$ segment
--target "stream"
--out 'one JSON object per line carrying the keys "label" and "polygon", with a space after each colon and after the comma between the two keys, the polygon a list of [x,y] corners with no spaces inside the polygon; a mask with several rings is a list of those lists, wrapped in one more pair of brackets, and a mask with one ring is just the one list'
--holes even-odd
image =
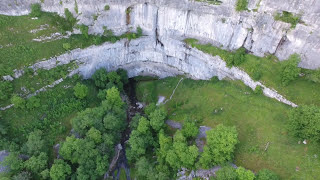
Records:
{"label": "stream", "polygon": [[[136,80],[132,78],[130,78],[128,84],[124,85],[124,90],[127,97],[127,106],[128,104],[127,113],[127,126],[125,130],[126,131],[123,131],[120,143],[122,147],[120,150],[118,147],[118,153],[119,153],[117,161],[115,166],[110,173],[113,177],[113,179],[119,180],[120,176],[121,169],[122,167],[125,171],[127,180],[130,180],[130,168],[126,157],[125,148],[126,141],[128,140],[131,132],[129,125],[132,119],[135,115],[137,113],[141,113],[143,108],[139,108],[137,104],[138,101],[136,97],[136,90],[135,92],[136,86]],[[117,169],[117,174],[115,174],[115,173]]]}

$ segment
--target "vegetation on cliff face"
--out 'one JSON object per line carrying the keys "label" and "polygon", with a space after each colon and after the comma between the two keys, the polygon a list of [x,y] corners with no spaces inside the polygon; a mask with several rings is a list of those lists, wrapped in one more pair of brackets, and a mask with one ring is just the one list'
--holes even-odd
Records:
{"label": "vegetation on cliff face", "polygon": [[[306,104],[313,104],[320,105],[320,94],[317,89],[320,89],[320,83],[317,83],[317,75],[318,71],[314,70],[310,70],[304,69],[297,67],[300,61],[300,57],[297,55],[292,55],[288,60],[280,61],[274,56],[270,55],[263,57],[259,57],[249,54],[242,55],[245,58],[237,65],[233,65],[242,69],[250,75],[254,80],[262,82],[263,84],[276,90],[287,99],[299,105]],[[203,44],[199,43],[196,39],[186,39],[185,42],[191,46],[211,55],[215,56],[218,55],[228,64],[230,57],[235,57],[236,52],[232,52],[213,46],[210,44]]]}
{"label": "vegetation on cliff face", "polygon": [[293,30],[300,21],[301,17],[299,16],[297,16],[291,13],[291,12],[284,11],[281,13],[277,13],[274,18],[276,19],[274,20],[281,21],[291,24],[291,27]]}

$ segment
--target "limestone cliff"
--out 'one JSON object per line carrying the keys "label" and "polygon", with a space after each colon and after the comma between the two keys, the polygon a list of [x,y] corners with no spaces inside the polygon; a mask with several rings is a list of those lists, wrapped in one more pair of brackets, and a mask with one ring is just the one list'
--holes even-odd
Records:
{"label": "limestone cliff", "polygon": [[[121,34],[127,31],[132,30],[139,26],[143,29],[145,34],[149,36],[155,42],[154,46],[166,44],[170,46],[174,52],[175,44],[169,44],[174,43],[187,37],[193,37],[226,49],[233,50],[243,46],[252,53],[258,56],[263,56],[269,54],[274,54],[282,60],[287,58],[294,53],[299,53],[302,58],[301,67],[313,69],[320,67],[320,0],[249,0],[249,11],[239,12],[235,12],[235,6],[236,0],[222,0],[222,5],[212,5],[191,0],[60,0],[44,0],[42,7],[43,11],[57,12],[62,15],[64,14],[64,9],[67,8],[80,20],[78,24],[85,24],[90,27],[89,33],[100,34],[103,32],[103,25],[112,30],[117,34]],[[0,14],[13,15],[19,15],[28,14],[30,10],[30,4],[35,3],[40,3],[40,0],[8,0],[0,2]],[[295,29],[291,29],[289,24],[274,20],[274,13],[288,11],[302,16],[302,23],[298,24]],[[105,11],[104,9],[105,5],[109,5],[111,10]],[[94,15],[98,16],[97,20],[94,20]],[[74,12],[77,5],[78,13]],[[130,12],[126,10],[130,8]]]}

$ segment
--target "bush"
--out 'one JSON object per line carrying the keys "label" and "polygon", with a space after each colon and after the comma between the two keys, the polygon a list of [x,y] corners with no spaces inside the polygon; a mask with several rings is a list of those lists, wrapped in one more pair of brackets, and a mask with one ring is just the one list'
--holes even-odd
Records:
{"label": "bush", "polygon": [[31,11],[30,16],[33,17],[40,17],[42,13],[41,9],[41,5],[38,3],[34,4],[32,4],[31,7]]}
{"label": "bush", "polygon": [[233,65],[238,66],[243,63],[246,59],[245,54],[246,56],[246,49],[242,47],[237,50],[236,51],[233,57]]}
{"label": "bush", "polygon": [[83,24],[78,26],[80,27],[79,28],[82,34],[82,36],[83,34],[85,38],[88,39],[89,38],[88,31],[89,30],[88,26],[87,26]]}
{"label": "bush", "polygon": [[292,134],[296,137],[300,139],[310,139],[319,142],[320,138],[320,108],[316,106],[312,105],[308,105],[310,106],[300,106],[291,110],[289,116],[289,129]]}
{"label": "bush", "polygon": [[248,0],[238,0],[236,4],[236,11],[242,11],[247,10],[248,2]]}
{"label": "bush", "polygon": [[69,50],[71,47],[70,43],[63,43],[63,47],[65,50]]}
{"label": "bush", "polygon": [[28,109],[32,109],[40,107],[40,99],[39,99],[35,96],[30,97],[27,101],[26,106]]}
{"label": "bush", "polygon": [[293,55],[291,55],[288,60],[282,62],[281,66],[281,79],[282,85],[286,86],[287,85],[292,81],[296,79],[299,75],[301,70],[298,66],[298,65],[300,61],[301,60],[299,55],[295,54]]}
{"label": "bush", "polygon": [[315,82],[316,83],[320,83],[320,68],[316,70],[310,70],[312,71],[308,74],[307,75],[306,77],[311,81]]}
{"label": "bush", "polygon": [[300,16],[296,16],[289,12],[285,11],[281,12],[283,13],[277,13],[275,16],[275,20],[279,21],[283,21],[284,22],[289,23],[291,24],[291,28],[293,28],[293,30],[300,21]]}
{"label": "bush", "polygon": [[13,87],[11,82],[7,81],[0,81],[0,100],[8,100],[10,97],[13,91]]}
{"label": "bush", "polygon": [[74,94],[77,98],[82,99],[86,97],[88,93],[88,87],[85,85],[79,83],[78,82],[74,88]]}
{"label": "bush", "polygon": [[67,7],[66,9],[65,7],[64,13],[65,11],[66,20],[70,23],[72,27],[74,26],[77,20],[76,21],[76,17],[75,19],[72,14]]}
{"label": "bush", "polygon": [[222,168],[216,172],[216,179],[219,180],[237,180],[237,175],[236,171],[233,167],[229,166],[226,166]]}
{"label": "bush", "polygon": [[11,99],[11,103],[15,105],[14,106],[15,108],[19,108],[23,109],[25,106],[25,100],[22,98],[16,95],[14,95]]}
{"label": "bush", "polygon": [[256,180],[278,180],[280,179],[277,174],[276,174],[270,170],[266,169],[263,169],[261,170],[257,173]]}
{"label": "bush", "polygon": [[109,5],[105,5],[104,10],[106,11],[110,10],[110,6]]}
{"label": "bush", "polygon": [[137,36],[140,37],[142,36],[143,32],[141,27],[139,27],[141,26],[137,27]]}
{"label": "bush", "polygon": [[254,91],[255,94],[263,94],[263,88],[259,85],[257,85]]}
{"label": "bush", "polygon": [[236,171],[238,178],[236,179],[241,180],[254,180],[255,176],[253,172],[249,170],[246,170],[246,169],[242,167],[238,167],[236,170]]}

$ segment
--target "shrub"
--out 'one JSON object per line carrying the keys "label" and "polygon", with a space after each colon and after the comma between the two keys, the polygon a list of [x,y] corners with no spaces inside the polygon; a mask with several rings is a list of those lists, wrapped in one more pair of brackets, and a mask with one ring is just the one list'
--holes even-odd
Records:
{"label": "shrub", "polygon": [[69,50],[71,47],[70,43],[63,43],[63,47],[65,50]]}
{"label": "shrub", "polygon": [[276,174],[272,171],[267,169],[263,169],[261,170],[257,173],[256,180],[278,180],[280,179],[277,174]]}
{"label": "shrub", "polygon": [[236,11],[242,11],[247,10],[248,2],[248,0],[238,0],[236,4]]}
{"label": "shrub", "polygon": [[238,178],[236,179],[241,180],[254,180],[255,176],[253,172],[249,170],[246,170],[246,169],[242,167],[238,167],[236,170],[236,171]]}
{"label": "shrub", "polygon": [[109,5],[105,5],[104,10],[106,11],[110,10],[110,6]]}
{"label": "shrub", "polygon": [[284,22],[289,23],[291,24],[291,28],[293,28],[293,30],[300,21],[300,16],[296,16],[289,12],[285,11],[281,12],[283,13],[277,13],[275,16],[275,20],[279,21],[283,21]]}
{"label": "shrub", "polygon": [[88,26],[87,26],[83,24],[78,26],[80,27],[79,28],[83,36],[87,39],[89,38],[88,31],[89,30]]}
{"label": "shrub", "polygon": [[298,66],[298,65],[300,61],[300,56],[296,54],[292,55],[291,55],[288,60],[282,62],[281,66],[281,80],[282,84],[286,86],[287,85],[292,81],[296,79],[299,75],[301,70]]}
{"label": "shrub", "polygon": [[257,85],[254,91],[255,94],[263,94],[263,88],[259,85]]}
{"label": "shrub", "polygon": [[0,100],[8,100],[10,97],[13,91],[13,87],[11,82],[7,81],[0,81]]}
{"label": "shrub", "polygon": [[32,109],[40,107],[40,100],[35,96],[30,97],[27,101],[26,106],[28,109]]}
{"label": "shrub", "polygon": [[236,171],[233,167],[229,166],[226,166],[222,168],[216,172],[216,179],[219,180],[237,180],[237,175]]}
{"label": "shrub", "polygon": [[65,10],[65,14],[67,21],[71,24],[72,28],[74,26],[76,22],[76,18],[74,18],[72,14],[69,10],[70,9],[66,8],[65,8],[64,12]]}
{"label": "shrub", "polygon": [[315,82],[316,83],[320,83],[320,68],[316,70],[312,70],[309,74],[308,73],[306,77],[311,81]]}
{"label": "shrub", "polygon": [[11,103],[14,104],[15,109],[16,108],[22,108],[22,110],[25,106],[25,100],[22,98],[16,95],[14,95],[11,99]]}
{"label": "shrub", "polygon": [[88,87],[85,85],[79,83],[78,82],[74,88],[74,94],[77,98],[82,99],[86,97],[88,93]]}
{"label": "shrub", "polygon": [[41,9],[41,5],[38,3],[34,4],[32,4],[31,7],[31,11],[30,16],[33,17],[40,17],[42,13]]}
{"label": "shrub", "polygon": [[300,106],[291,110],[289,116],[289,129],[292,134],[296,137],[302,139],[310,139],[315,141],[319,141],[320,139],[320,108],[316,106],[312,105],[308,105],[310,106]]}
{"label": "shrub", "polygon": [[143,32],[142,33],[142,29],[139,25],[139,27],[137,27],[137,36],[140,37],[141,37]]}
{"label": "shrub", "polygon": [[246,56],[246,52],[245,48],[242,47],[237,50],[236,51],[233,57],[233,65],[238,66],[243,63],[246,59],[245,54]]}

